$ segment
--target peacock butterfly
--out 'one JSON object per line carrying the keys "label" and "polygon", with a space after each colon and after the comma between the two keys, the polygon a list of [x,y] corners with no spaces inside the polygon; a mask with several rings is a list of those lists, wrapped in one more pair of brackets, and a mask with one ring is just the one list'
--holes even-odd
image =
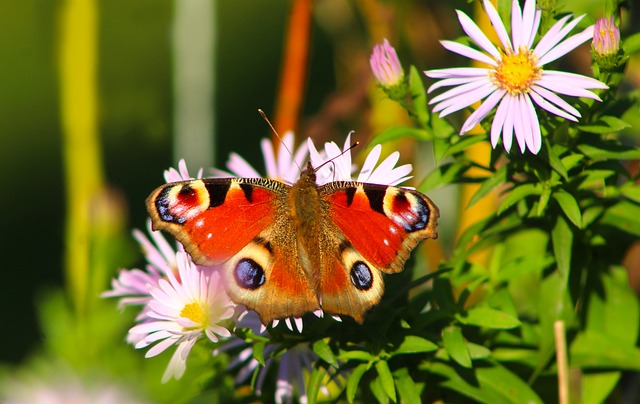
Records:
{"label": "peacock butterfly", "polygon": [[227,290],[233,301],[256,311],[264,325],[281,317],[296,316],[319,309],[333,314],[350,316],[361,323],[366,311],[380,301],[384,289],[382,273],[395,273],[402,270],[405,261],[418,242],[426,238],[438,238],[436,230],[439,210],[429,198],[418,191],[397,187],[354,182],[331,182],[320,186],[316,185],[316,172],[309,161],[296,183],[291,186],[275,180],[260,178],[210,178],[169,183],[154,190],[145,202],[155,230],[166,230],[182,243],[197,264],[208,266],[221,266]]}

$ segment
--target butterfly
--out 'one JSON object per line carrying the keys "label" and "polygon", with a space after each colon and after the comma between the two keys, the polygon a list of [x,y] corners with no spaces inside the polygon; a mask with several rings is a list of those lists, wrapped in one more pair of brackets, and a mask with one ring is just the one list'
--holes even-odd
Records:
{"label": "butterfly", "polygon": [[297,316],[320,309],[335,315],[348,315],[361,324],[366,312],[380,301],[384,288],[382,274],[402,271],[405,260],[420,240],[437,237],[438,208],[428,197],[417,191],[398,187],[346,181],[331,182],[320,186],[316,185],[316,172],[310,161],[293,186],[274,180],[261,178],[210,178],[168,183],[154,190],[146,200],[147,209],[151,217],[153,230],[166,230],[179,241],[197,264],[220,267],[228,294],[233,301],[257,312],[264,325],[284,317]]}

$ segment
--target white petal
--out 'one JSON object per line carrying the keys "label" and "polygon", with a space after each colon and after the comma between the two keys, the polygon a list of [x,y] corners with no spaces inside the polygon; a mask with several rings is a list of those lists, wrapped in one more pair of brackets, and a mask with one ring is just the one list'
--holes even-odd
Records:
{"label": "white petal", "polygon": [[562,94],[576,97],[580,97],[591,98],[596,100],[601,101],[599,97],[590,91],[583,88],[579,87],[572,83],[568,83],[556,80],[545,80],[541,79],[536,83],[538,86],[546,88],[554,92]]}
{"label": "white petal", "polygon": [[526,136],[524,124],[522,115],[521,100],[521,95],[517,95],[519,96],[513,97],[512,106],[512,112],[514,116],[514,128],[515,136],[519,146],[521,153],[523,153],[526,149]]}
{"label": "white petal", "polygon": [[148,350],[145,354],[145,358],[149,358],[157,355],[164,351],[171,346],[174,345],[177,340],[172,338],[168,338],[159,342]]}
{"label": "white petal", "polygon": [[443,101],[460,95],[461,94],[469,93],[479,88],[492,84],[488,79],[478,80],[458,86],[446,91],[439,95],[429,100],[429,104],[439,103]]}
{"label": "white petal", "polygon": [[491,143],[493,148],[495,149],[499,139],[506,119],[509,106],[508,98],[503,98],[498,107],[492,123],[491,132]]}
{"label": "white petal", "polygon": [[557,21],[541,39],[535,47],[534,51],[539,57],[543,56],[566,36],[579,22],[584,16],[576,18],[565,27],[564,24],[573,16],[569,14]]}
{"label": "white petal", "polygon": [[529,39],[525,42],[525,46],[529,49],[531,49],[539,27],[541,19],[541,11],[538,9],[536,9],[534,17],[534,21],[532,29],[530,35]]}
{"label": "white petal", "polygon": [[534,29],[537,30],[537,27],[535,26],[536,4],[535,0],[527,0],[524,6],[522,15],[521,28],[521,45],[529,48],[531,37],[536,35]]}
{"label": "white petal", "polygon": [[456,42],[443,40],[440,42],[444,48],[450,51],[466,57],[472,59],[494,66],[498,66],[496,60],[490,57],[485,54],[465,45]]}
{"label": "white petal", "polygon": [[522,40],[522,11],[518,0],[513,0],[511,12],[512,16],[511,26],[512,38],[514,49],[516,51],[523,45]]}
{"label": "white petal", "polygon": [[[576,117],[558,108],[554,105],[549,102],[544,98],[540,95],[532,88],[532,90],[529,94],[535,103],[540,107],[551,113],[569,120],[573,121],[577,121]],[[574,108],[569,105],[569,107]],[[580,116],[578,112],[578,116]]]}
{"label": "white petal", "polygon": [[229,159],[227,163],[227,168],[236,176],[248,178],[260,178],[261,176],[247,161],[237,154],[232,152],[229,156]]}
{"label": "white petal", "polygon": [[359,182],[367,182],[372,172],[373,172],[381,154],[382,148],[381,144],[376,144],[368,154],[362,167],[359,174],[358,179]]}
{"label": "white petal", "polygon": [[430,86],[428,90],[429,95],[432,91],[442,87],[453,86],[474,82],[482,81],[486,81],[488,77],[482,76],[472,78],[457,78],[443,79],[439,80],[431,86]]}
{"label": "white petal", "polygon": [[553,48],[547,53],[541,57],[538,63],[540,65],[544,65],[549,63],[564,55],[583,43],[593,38],[593,25],[584,30],[580,33],[570,37],[557,45]]}
{"label": "white petal", "polygon": [[461,130],[461,135],[467,132],[477,125],[480,121],[486,117],[488,113],[492,110],[503,97],[507,90],[499,89],[492,93],[469,117],[465,122]]}
{"label": "white petal", "polygon": [[563,99],[551,91],[536,85],[534,85],[530,88],[546,100],[549,101],[569,113],[576,117],[581,117],[579,111],[572,106]]}
{"label": "white petal", "polygon": [[503,137],[503,146],[508,153],[511,150],[513,137],[515,108],[514,106],[516,98],[508,94],[507,94],[502,102],[507,102],[507,106],[505,122],[502,129]]}
{"label": "white petal", "polygon": [[492,2],[488,0],[484,0],[484,7],[487,14],[493,26],[495,31],[499,38],[505,50],[513,49],[511,42],[503,22],[500,17]]}
{"label": "white petal", "polygon": [[443,104],[447,106],[442,111],[439,116],[443,117],[471,105],[472,104],[485,98],[498,89],[493,83],[486,83],[488,84],[471,92],[459,95],[448,100],[444,101],[437,106],[438,108]]}
{"label": "white petal", "polygon": [[261,140],[261,147],[263,155],[265,161],[265,165],[267,177],[272,178],[278,178],[278,168],[276,162],[276,158],[272,142],[268,139],[265,138]]}
{"label": "white petal", "polygon": [[578,74],[560,71],[546,70],[548,71],[543,71],[542,78],[546,80],[549,79],[563,83],[570,83],[573,85],[579,86],[586,89],[608,89],[609,87],[605,84],[596,79],[586,76]]}
{"label": "white petal", "polygon": [[465,67],[461,68],[455,68],[441,69],[429,70],[424,72],[428,77],[437,79],[446,78],[473,78],[483,76],[488,77],[490,70],[485,68],[474,68]]}
{"label": "white petal", "polygon": [[527,143],[528,149],[535,154],[539,152],[541,148],[541,134],[539,121],[534,107],[532,103],[530,98],[525,94],[523,96],[525,103],[523,111],[527,115],[528,119],[528,123],[531,129],[529,141],[528,139]]}
{"label": "white petal", "polygon": [[491,55],[497,60],[499,60],[501,56],[498,50],[485,35],[472,19],[462,12],[458,10],[456,10],[460,22],[463,29],[468,36],[473,40],[484,50]]}

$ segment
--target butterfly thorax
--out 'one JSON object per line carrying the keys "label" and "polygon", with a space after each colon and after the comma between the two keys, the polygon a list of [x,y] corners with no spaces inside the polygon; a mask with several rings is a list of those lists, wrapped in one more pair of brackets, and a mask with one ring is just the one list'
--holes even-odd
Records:
{"label": "butterfly thorax", "polygon": [[305,170],[302,171],[300,178],[293,186],[289,195],[289,206],[294,225],[296,229],[298,253],[298,257],[302,266],[310,279],[317,280],[317,275],[321,265],[321,256],[320,252],[321,244],[321,216],[324,208],[317,189],[315,172],[312,166],[308,164]]}

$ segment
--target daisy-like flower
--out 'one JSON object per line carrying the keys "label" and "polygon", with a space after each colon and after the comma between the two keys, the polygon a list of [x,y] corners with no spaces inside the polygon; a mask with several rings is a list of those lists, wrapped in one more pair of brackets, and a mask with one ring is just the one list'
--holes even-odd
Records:
{"label": "daisy-like flower", "polygon": [[[343,150],[335,142],[326,142],[323,152],[318,152],[312,141],[308,138],[308,146],[313,167],[321,167],[316,173],[318,186],[334,181],[354,181],[386,185],[397,185],[411,178],[408,174],[412,171],[412,164],[407,164],[396,167],[400,155],[397,151],[391,154],[377,166],[382,150],[382,145],[376,145],[368,155],[362,168],[355,179],[352,174],[355,170],[349,150],[351,146],[351,132],[344,142]],[[332,162],[326,164],[327,160]]]}
{"label": "daisy-like flower", "polygon": [[[133,232],[134,237],[141,246],[148,263],[145,270],[135,269],[121,269],[117,278],[112,280],[112,289],[103,293],[101,297],[117,297],[121,298],[118,304],[120,308],[130,305],[145,305],[151,300],[151,296],[149,292],[149,285],[153,286],[157,286],[159,280],[167,276],[169,272],[173,273],[177,271],[177,267],[176,252],[165,239],[160,232],[155,232],[151,230],[151,224],[149,220],[148,229],[151,239],[150,241],[144,233],[136,229]],[[178,250],[182,250],[181,245]]]}
{"label": "daisy-like flower", "polygon": [[497,106],[491,129],[491,144],[495,148],[501,136],[505,150],[510,151],[514,133],[522,153],[527,149],[536,155],[541,147],[541,131],[534,104],[551,113],[572,121],[577,121],[580,116],[580,112],[556,94],[600,100],[590,89],[604,89],[609,88],[600,81],[581,75],[566,72],[542,69],[544,65],[552,62],[592,38],[594,27],[590,26],[578,34],[565,38],[584,16],[571,20],[571,14],[562,18],[533,46],[540,22],[541,11],[536,9],[535,0],[527,0],[522,10],[517,0],[512,1],[511,38],[495,8],[489,0],[484,0],[484,8],[500,41],[501,49],[497,48],[465,13],[457,11],[459,20],[464,31],[485,53],[453,41],[440,41],[444,47],[453,52],[488,65],[488,68],[455,68],[425,71],[426,75],[439,80],[429,88],[429,92],[442,87],[453,86],[455,87],[431,99],[430,104],[436,104],[433,111],[440,112],[441,117],[462,109],[484,99],[482,103],[468,118],[462,126],[460,134],[466,133],[481,121]]}
{"label": "daisy-like flower", "polygon": [[[262,139],[261,146],[265,161],[266,173],[267,178],[274,179],[285,183],[291,185],[297,180],[300,174],[300,167],[303,167],[307,154],[307,144],[304,143],[294,151],[294,136],[293,132],[289,131],[283,137],[276,156],[273,145],[269,139]],[[264,177],[260,173],[249,164],[246,160],[236,153],[231,153],[227,164],[228,172],[216,169],[212,170],[214,177],[230,177],[257,178]]]}
{"label": "daisy-like flower", "polygon": [[191,349],[197,340],[205,336],[213,342],[218,342],[219,337],[226,338],[231,336],[229,330],[219,324],[225,320],[231,319],[235,310],[235,305],[226,294],[218,271],[214,269],[207,271],[197,268],[185,252],[176,253],[178,272],[176,276],[171,271],[167,273],[167,279],[160,279],[157,286],[150,286],[151,299],[148,303],[143,323],[131,328],[129,333],[134,335],[133,340],[137,341],[135,348],[144,348],[154,344],[147,352],[145,356],[150,357],[157,355],[175,344],[177,348],[164,374],[162,381],[166,382],[172,377],[178,379],[183,375],[186,368],[186,361]]}

